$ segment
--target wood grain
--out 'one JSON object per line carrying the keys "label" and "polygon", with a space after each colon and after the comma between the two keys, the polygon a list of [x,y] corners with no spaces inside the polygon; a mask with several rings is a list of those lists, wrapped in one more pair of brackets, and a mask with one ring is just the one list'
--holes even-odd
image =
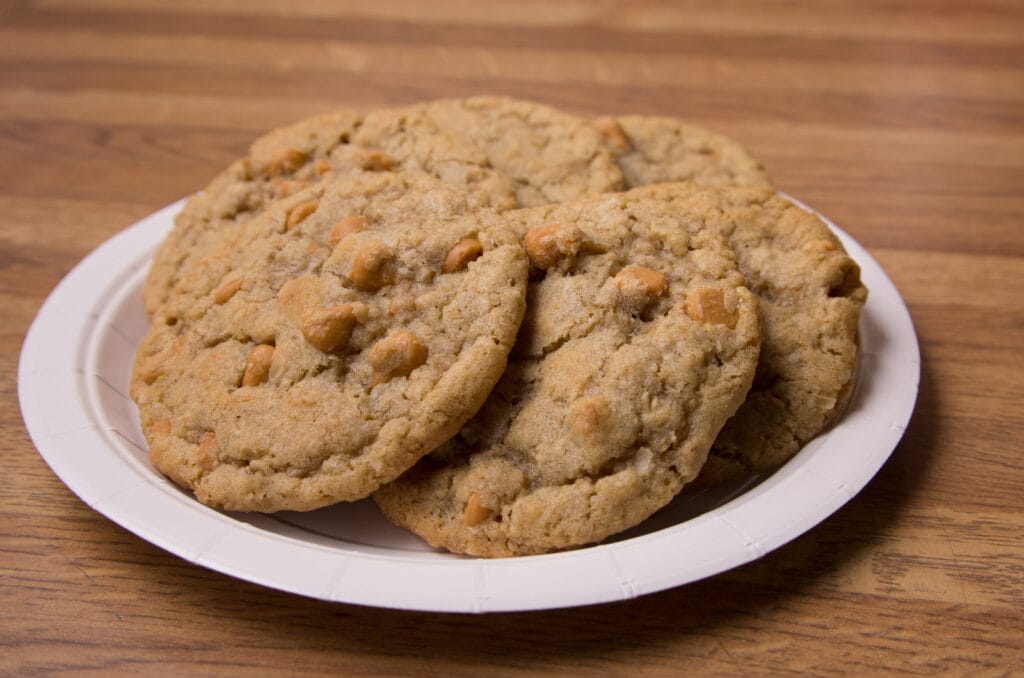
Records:
{"label": "wood grain", "polygon": [[[600,675],[914,673],[1005,675],[1024,672],[1024,228],[1024,7],[1018,2],[761,2],[757,0],[481,3],[468,0],[250,1],[0,0],[0,451],[6,468],[0,496],[0,673],[241,675],[247,673],[449,676],[591,673]],[[400,612],[317,602],[265,589],[196,567],[143,542],[86,507],[45,467],[22,425],[16,394],[17,357],[25,332],[49,290],[89,251],[136,220],[203,185],[260,131],[341,106],[362,109],[483,92],[536,99],[582,113],[645,113],[681,116],[739,138],[764,160],[779,186],[830,216],[878,258],[907,301],[921,342],[924,370],[917,409],[902,443],[869,487],[817,528],[756,562],[698,583],[627,602],[571,610],[472,617]]]}

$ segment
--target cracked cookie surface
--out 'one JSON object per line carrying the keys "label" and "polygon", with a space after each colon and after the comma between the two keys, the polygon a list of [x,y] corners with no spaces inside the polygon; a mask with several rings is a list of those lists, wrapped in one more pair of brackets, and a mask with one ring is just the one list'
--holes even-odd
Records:
{"label": "cracked cookie surface", "polygon": [[717,438],[697,484],[714,484],[773,471],[793,457],[801,447],[829,426],[839,415],[852,393],[858,357],[858,321],[868,295],[857,265],[824,222],[767,188],[708,189],[687,184],[665,184],[631,190],[628,195],[657,199],[679,211],[703,214],[706,225],[723,234],[730,242],[747,285],[757,296],[764,336],[754,383],[742,406]]}
{"label": "cracked cookie surface", "polygon": [[690,181],[699,185],[725,187],[729,186],[768,187],[771,182],[762,164],[740,143],[728,137],[675,118],[651,116],[619,116],[594,119],[593,125],[604,137],[618,164],[628,188],[666,182]]}
{"label": "cracked cookie surface", "polygon": [[532,263],[527,312],[506,372],[479,413],[453,438],[395,481],[373,495],[391,521],[450,551],[494,557],[539,553],[591,543],[636,524],[667,503],[698,472],[719,429],[740,404],[753,378],[760,338],[755,298],[743,285],[732,252],[722,236],[658,200],[611,193],[605,196],[511,213]]}
{"label": "cracked cookie surface", "polygon": [[230,246],[244,232],[245,224],[276,201],[327,178],[352,172],[375,171],[421,171],[467,189],[472,204],[500,210],[555,202],[595,192],[623,189],[623,176],[600,134],[584,119],[539,104],[499,97],[478,97],[466,99],[440,100],[407,107],[366,113],[340,112],[321,115],[269,133],[254,142],[246,155],[217,176],[202,192],[188,199],[170,234],[156,252],[143,292],[147,311],[151,316],[167,298],[177,294],[183,268],[212,249]]}
{"label": "cracked cookie surface", "polygon": [[[749,287],[758,295],[765,338],[756,379],[748,399],[717,440],[697,484],[715,484],[776,470],[837,418],[851,393],[857,361],[857,323],[867,295],[856,265],[824,223],[774,194],[763,166],[739,142],[671,117],[622,116],[594,121],[615,154],[628,186],[647,196],[687,203],[683,208],[707,212],[732,244]],[[691,182],[691,187],[661,187],[645,193],[641,187],[665,182]],[[701,192],[695,185],[721,190]]]}
{"label": "cracked cookie surface", "polygon": [[473,208],[466,190],[425,175],[372,172],[328,180],[281,200],[249,223],[234,245],[191,262],[183,271],[187,283],[172,303],[162,304],[138,351],[132,377],[132,391],[155,466],[206,504],[232,510],[306,510],[363,496],[400,473],[453,434],[478,409],[501,374],[523,314],[528,266],[523,247],[502,216],[491,210]]}

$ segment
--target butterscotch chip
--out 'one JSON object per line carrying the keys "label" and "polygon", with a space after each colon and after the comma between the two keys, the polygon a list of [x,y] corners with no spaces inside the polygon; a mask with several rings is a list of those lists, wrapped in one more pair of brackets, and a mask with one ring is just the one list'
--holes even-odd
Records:
{"label": "butterscotch chip", "polygon": [[203,437],[197,449],[197,458],[199,467],[205,471],[210,471],[215,467],[217,462],[216,453],[217,448],[216,441],[216,436],[211,432],[207,432]]}
{"label": "butterscotch chip", "polygon": [[482,504],[480,500],[479,494],[474,492],[469,494],[468,499],[463,514],[463,524],[470,528],[480,524],[492,516],[493,512]]}
{"label": "butterscotch chip", "polygon": [[569,431],[573,440],[581,444],[598,443],[604,442],[610,435],[609,427],[614,424],[613,412],[607,399],[601,396],[589,396],[576,400],[570,407],[568,421]]}
{"label": "butterscotch chip", "polygon": [[461,240],[449,250],[445,257],[442,268],[444,273],[452,273],[463,269],[467,267],[469,263],[479,257],[483,252],[483,247],[479,240],[474,237],[469,237]]}
{"label": "butterscotch chip", "polygon": [[285,222],[285,230],[289,231],[293,229],[309,216],[317,210],[319,203],[315,200],[311,200],[299,204],[291,208],[287,215]]}
{"label": "butterscotch chip", "polygon": [[166,436],[171,434],[171,422],[168,420],[157,420],[151,425],[150,430],[151,434],[155,436]]}
{"label": "butterscotch chip", "polygon": [[323,158],[319,158],[314,164],[314,171],[317,176],[322,176],[331,170],[332,167],[329,161]]}
{"label": "butterscotch chip", "polygon": [[246,361],[242,379],[242,386],[257,386],[267,381],[271,367],[274,351],[274,347],[266,344],[262,344],[253,348]]}
{"label": "butterscotch chip", "polygon": [[307,315],[301,324],[301,331],[307,341],[321,351],[326,353],[339,350],[347,344],[357,320],[356,309],[352,303],[346,303],[328,308],[318,309]]}
{"label": "butterscotch chip", "polygon": [[280,288],[277,294],[277,300],[278,308],[293,322],[299,322],[309,313],[319,306],[319,282],[316,276],[304,275],[286,281]]}
{"label": "butterscotch chip", "polygon": [[[588,248],[572,267],[551,266],[529,285],[527,313],[505,373],[480,411],[460,432],[408,472],[373,495],[389,520],[422,536],[429,544],[472,555],[503,556],[540,553],[588,544],[639,523],[660,508],[697,475],[719,430],[743,399],[753,380],[761,336],[755,298],[744,286],[734,255],[724,238],[688,214],[659,201],[613,194],[517,212],[510,216],[523,235],[554,224],[571,224]],[[714,286],[726,290],[739,315],[734,330],[694,323],[684,311],[686,290]],[[622,285],[651,290],[651,312],[641,317],[622,305]],[[674,231],[685,234],[685,247],[670,248]],[[635,267],[619,280],[611,274]]]}
{"label": "butterscotch chip", "polygon": [[362,248],[355,254],[347,274],[348,278],[358,289],[366,291],[375,291],[394,281],[394,271],[393,262],[396,254],[393,249],[380,243],[374,242]]}
{"label": "butterscotch chip", "polygon": [[424,171],[468,190],[467,200],[474,206],[503,210],[563,201],[592,193],[623,189],[623,176],[601,134],[588,121],[537,103],[494,97],[432,101],[403,108],[368,113],[340,112],[319,116],[274,131],[255,141],[246,156],[238,160],[187,202],[175,221],[175,227],[155,254],[143,292],[148,315],[153,316],[167,301],[185,307],[190,302],[178,300],[182,294],[209,294],[204,278],[189,272],[195,262],[243,237],[247,224],[282,197],[276,192],[282,179],[317,183],[364,170]]}
{"label": "butterscotch chip", "polygon": [[151,384],[164,373],[164,368],[161,362],[151,360],[144,367],[136,371],[136,376],[140,382],[147,384]]}
{"label": "butterscotch chip", "polygon": [[667,291],[667,278],[659,272],[652,269],[631,264],[625,267],[615,275],[614,281],[620,293],[623,304],[635,311],[642,311]]}
{"label": "butterscotch chip", "polygon": [[425,363],[427,358],[427,351],[412,333],[405,331],[401,331],[393,334],[375,344],[370,350],[368,358],[373,370],[373,385],[387,382],[395,378],[409,376],[413,370]]}
{"label": "butterscotch chip", "polygon": [[367,222],[366,218],[358,215],[349,215],[338,220],[331,229],[327,243],[333,247],[348,235],[365,229]]}
{"label": "butterscotch chip", "polygon": [[621,288],[639,288],[646,296],[655,297],[664,293],[667,285],[667,280],[664,275],[652,269],[633,265],[627,265],[615,277],[617,285]]}
{"label": "butterscotch chip", "polygon": [[[166,373],[167,367],[176,361],[183,347],[183,342],[180,337],[173,336],[169,337],[162,337],[151,346],[145,360],[138,360],[132,378],[144,384],[151,384]],[[168,333],[172,332],[172,326],[164,324],[164,331]]]}
{"label": "butterscotch chip", "polygon": [[686,300],[686,312],[691,318],[706,324],[717,324],[724,325],[733,329],[738,319],[738,314],[735,309],[730,310],[726,307],[725,292],[720,288],[699,288],[691,291]]}
{"label": "butterscotch chip", "polygon": [[524,245],[528,255],[533,264],[542,269],[552,268],[564,259],[572,259],[579,251],[583,241],[583,233],[576,225],[567,223],[552,223],[535,227],[526,232],[524,239]]}
{"label": "butterscotch chip", "polygon": [[608,116],[596,118],[593,122],[594,126],[601,134],[613,149],[620,152],[630,149],[630,142],[625,132],[619,122],[613,118]]}
{"label": "butterscotch chip", "polygon": [[280,198],[286,197],[299,191],[308,186],[308,182],[297,180],[277,180],[274,185],[275,197]]}
{"label": "butterscotch chip", "polygon": [[359,151],[355,158],[358,166],[362,169],[372,171],[378,171],[391,170],[395,165],[395,160],[389,155],[383,152],[376,150],[364,150]]}
{"label": "butterscotch chip", "polygon": [[836,243],[830,239],[819,239],[806,243],[803,247],[804,250],[811,252],[815,251],[828,252],[835,251],[837,247]]}
{"label": "butterscotch chip", "polygon": [[296,148],[282,148],[273,153],[266,165],[265,171],[269,177],[277,177],[286,174],[292,174],[304,165],[308,157],[306,153]]}
{"label": "butterscotch chip", "polygon": [[225,303],[240,290],[244,282],[244,277],[236,275],[224,279],[219,286],[212,291],[212,296],[214,303],[219,304]]}
{"label": "butterscotch chip", "polygon": [[[477,209],[464,190],[425,174],[375,172],[335,177],[273,204],[250,222],[235,242],[194,272],[198,278],[210,278],[223,267],[247,281],[225,304],[214,304],[209,293],[193,296],[174,325],[154,323],[138,351],[131,389],[156,468],[210,506],[245,511],[307,510],[362,497],[397,476],[453,434],[478,409],[502,373],[523,315],[529,264],[520,240],[498,212]],[[442,275],[439,266],[457,241],[479,239],[482,251],[475,263],[456,275]],[[367,252],[382,253],[383,268],[361,261],[368,274],[385,269],[392,284],[355,286],[349,279],[354,259]],[[370,224],[342,239],[331,252],[323,247],[336,223],[353,214],[374,215]],[[283,226],[291,209],[309,201],[320,205],[315,216],[287,234]],[[174,421],[169,434],[155,435],[153,421]],[[199,449],[207,431],[216,448]],[[182,342],[177,353],[166,349],[176,341]]]}

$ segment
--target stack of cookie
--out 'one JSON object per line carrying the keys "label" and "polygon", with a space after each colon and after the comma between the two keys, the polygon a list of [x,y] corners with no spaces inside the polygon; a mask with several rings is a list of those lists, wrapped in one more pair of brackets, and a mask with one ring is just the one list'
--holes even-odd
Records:
{"label": "stack of cookie", "polygon": [[645,520],[691,482],[707,485],[773,471],[834,420],[849,396],[856,366],[858,317],[867,295],[856,266],[824,223],[776,194],[758,161],[729,139],[673,119],[632,117],[587,120],[534,103],[497,98],[429,102],[404,109],[319,116],[265,136],[186,205],[153,262],[143,295],[153,325],[135,355],[132,389],[154,466],[209,506],[242,511],[308,510],[372,495],[387,517],[438,547],[484,557],[535,554],[593,543]]}

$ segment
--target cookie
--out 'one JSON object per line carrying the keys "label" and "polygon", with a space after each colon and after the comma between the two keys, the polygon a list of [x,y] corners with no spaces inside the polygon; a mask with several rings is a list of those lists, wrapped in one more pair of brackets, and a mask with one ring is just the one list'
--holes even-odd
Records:
{"label": "cookie", "polygon": [[396,481],[378,490],[373,496],[389,519],[423,537],[428,543],[461,553],[493,557],[541,553],[595,542],[638,523],[671,500],[697,474],[718,431],[741,402],[753,378],[760,337],[755,297],[744,287],[729,245],[714,230],[704,229],[700,214],[682,213],[663,201],[622,194],[609,195],[513,213],[532,263],[526,316],[507,369],[479,414],[454,437]]}
{"label": "cookie", "polygon": [[627,188],[667,182],[687,181],[706,186],[770,186],[771,182],[761,163],[757,160],[739,143],[727,137],[674,118],[646,116],[600,117],[593,122],[615,155],[617,163],[624,176]]}
{"label": "cookie", "polygon": [[400,123],[416,138],[451,136],[487,155],[487,165],[513,181],[517,207],[527,207],[567,201],[587,195],[619,190],[625,187],[622,173],[603,137],[587,120],[539,103],[500,97],[478,97],[467,99],[443,100],[368,116],[361,131],[367,144],[382,144],[395,134],[395,129]]}
{"label": "cookie", "polygon": [[800,448],[835,421],[851,394],[857,365],[859,317],[867,296],[857,265],[825,223],[767,188],[708,189],[686,184],[665,184],[631,190],[627,195],[661,201],[679,212],[703,214],[707,226],[723,234],[730,242],[748,287],[757,295],[764,337],[754,383],[743,405],[719,434],[697,485],[714,484],[773,471],[793,457]]}
{"label": "cookie", "polygon": [[190,198],[175,220],[175,227],[157,251],[143,292],[147,311],[151,316],[167,298],[176,295],[182,269],[192,260],[205,256],[212,248],[231,248],[247,223],[276,200],[330,177],[361,171],[422,171],[467,189],[471,204],[503,210],[564,200],[589,193],[623,189],[623,176],[601,136],[587,121],[539,104],[494,97],[436,101],[398,109],[363,113],[341,112],[318,116],[275,131],[254,142],[247,156],[235,162],[199,194]]}
{"label": "cookie", "polygon": [[859,269],[824,223],[773,194],[765,169],[742,145],[728,138],[672,118],[627,116],[597,119],[594,124],[605,136],[630,188],[666,182],[685,182],[708,187],[746,187],[734,192],[701,192],[694,186],[661,188],[638,194],[687,203],[686,207],[721,215],[715,219],[736,250],[740,267],[759,299],[765,338],[754,387],[735,418],[725,427],[697,484],[714,484],[773,471],[794,456],[802,446],[834,422],[851,393],[857,358],[857,324],[867,293],[859,279]]}
{"label": "cookie", "polygon": [[247,225],[236,247],[192,262],[184,269],[190,285],[170,304],[162,305],[137,353],[131,388],[155,466],[206,504],[230,510],[307,510],[363,496],[395,477],[453,434],[476,412],[502,372],[524,311],[528,263],[521,242],[497,212],[474,208],[465,190],[429,176],[380,172],[349,175],[318,184],[275,203]]}

